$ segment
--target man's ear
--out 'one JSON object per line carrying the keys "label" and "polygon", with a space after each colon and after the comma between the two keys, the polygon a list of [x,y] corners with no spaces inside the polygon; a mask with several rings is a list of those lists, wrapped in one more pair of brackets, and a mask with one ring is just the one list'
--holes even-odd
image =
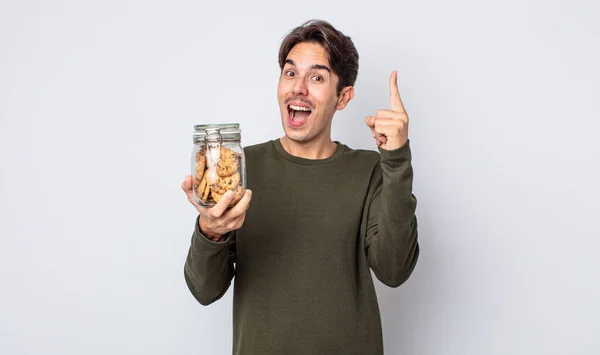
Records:
{"label": "man's ear", "polygon": [[354,95],[354,89],[352,86],[348,86],[344,88],[343,88],[338,97],[338,101],[336,107],[337,110],[343,110],[349,102],[353,99]]}

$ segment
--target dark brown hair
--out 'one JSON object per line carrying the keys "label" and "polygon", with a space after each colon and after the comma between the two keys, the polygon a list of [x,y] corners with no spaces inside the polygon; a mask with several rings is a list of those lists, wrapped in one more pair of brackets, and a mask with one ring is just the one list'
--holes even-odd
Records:
{"label": "dark brown hair", "polygon": [[333,27],[330,23],[322,20],[310,20],[292,30],[283,40],[279,52],[279,65],[282,71],[285,64],[285,61],[291,49],[297,44],[304,42],[308,42],[321,45],[326,51],[333,71],[339,78],[337,89],[338,96],[342,89],[347,86],[354,86],[358,72],[358,53],[350,37],[347,36]]}

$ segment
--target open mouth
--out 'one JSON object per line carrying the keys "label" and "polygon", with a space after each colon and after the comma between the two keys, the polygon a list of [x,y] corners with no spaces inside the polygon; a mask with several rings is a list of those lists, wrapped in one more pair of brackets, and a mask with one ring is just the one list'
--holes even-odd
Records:
{"label": "open mouth", "polygon": [[290,123],[295,126],[298,126],[302,124],[307,120],[310,115],[312,111],[308,107],[293,105],[288,105],[288,110]]}

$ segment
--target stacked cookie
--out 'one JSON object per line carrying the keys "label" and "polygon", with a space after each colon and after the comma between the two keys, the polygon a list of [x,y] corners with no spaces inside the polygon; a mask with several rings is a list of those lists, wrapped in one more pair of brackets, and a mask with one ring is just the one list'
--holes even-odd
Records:
{"label": "stacked cookie", "polygon": [[203,148],[198,151],[195,158],[197,163],[194,180],[194,185],[198,199],[205,205],[210,205],[219,201],[227,191],[234,191],[235,196],[230,205],[233,205],[239,201],[243,195],[243,187],[241,182],[240,167],[240,155],[225,146],[221,146],[218,159],[212,159],[213,155],[209,153]]}

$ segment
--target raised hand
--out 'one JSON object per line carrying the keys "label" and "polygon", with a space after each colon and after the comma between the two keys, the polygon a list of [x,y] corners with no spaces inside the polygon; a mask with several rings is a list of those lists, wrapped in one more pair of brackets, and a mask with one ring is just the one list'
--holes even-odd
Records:
{"label": "raised hand", "polygon": [[390,76],[389,82],[390,92],[390,98],[391,110],[381,109],[377,111],[375,116],[368,116],[365,121],[371,130],[373,138],[375,138],[377,146],[387,150],[393,150],[401,147],[408,141],[408,116],[401,100],[397,84],[397,71],[393,71]]}

